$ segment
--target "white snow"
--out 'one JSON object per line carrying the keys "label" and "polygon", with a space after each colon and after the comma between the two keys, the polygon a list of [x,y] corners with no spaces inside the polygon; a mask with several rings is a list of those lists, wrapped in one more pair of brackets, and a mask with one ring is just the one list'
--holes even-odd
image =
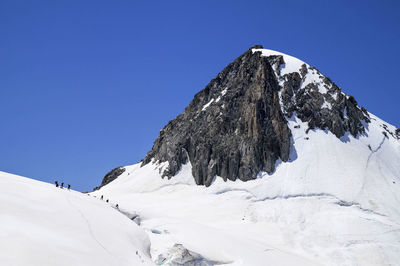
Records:
{"label": "white snow", "polygon": [[345,107],[343,113],[343,117],[346,119],[348,119],[347,111],[347,107]]}
{"label": "white snow", "polygon": [[21,265],[48,266],[94,265],[98,266],[107,265],[154,265],[149,256],[150,242],[146,233],[132,221],[105,202],[87,195],[71,190],[57,188],[53,185],[18,176],[0,172],[0,265],[8,265],[17,266]]}
{"label": "white snow", "polygon": [[[257,52],[261,52],[261,56],[265,56],[266,57],[276,55],[281,55],[285,63],[281,67],[279,76],[275,70],[275,73],[278,78],[282,78],[284,75],[289,74],[295,72],[299,72],[303,64],[307,67],[307,72],[303,81],[302,80],[301,88],[305,88],[308,84],[313,83],[317,85],[320,93],[324,94],[327,93],[327,89],[324,86],[321,79],[321,75],[316,69],[312,68],[306,63],[292,56],[279,52],[273,50],[265,49],[252,49],[253,53]],[[282,79],[279,79],[280,85],[282,85],[283,81]]]}
{"label": "white snow", "polygon": [[253,53],[257,52],[261,52],[261,55],[266,57],[274,55],[279,55],[283,56],[283,57],[285,64],[281,69],[281,74],[283,77],[283,75],[295,72],[299,72],[299,69],[300,71],[302,65],[306,63],[294,57],[277,51],[266,49],[252,49]]}
{"label": "white snow", "polygon": [[325,100],[321,107],[324,108],[331,109],[332,107],[330,103],[326,101]]}
{"label": "white snow", "polygon": [[[329,132],[320,130],[304,133],[307,126],[295,117],[288,120],[292,131],[295,149],[291,154],[291,162],[279,164],[275,173],[271,175],[264,173],[256,180],[245,182],[225,182],[218,176],[210,187],[196,186],[193,180],[190,163],[184,166],[178,175],[169,180],[160,178],[157,163],[149,164],[143,167],[136,165],[128,166],[127,171],[114,181],[92,195],[104,195],[120,203],[121,208],[138,213],[141,218],[141,227],[150,235],[152,259],[167,253],[176,244],[181,244],[190,251],[200,255],[207,260],[232,265],[396,265],[400,260],[400,143],[392,137],[386,138],[382,133],[381,120],[371,114],[374,119],[369,125],[368,135],[355,138],[347,135],[340,140]],[[394,130],[393,126],[388,125],[388,130]],[[293,127],[300,124],[300,128]]]}
{"label": "white snow", "polygon": [[221,93],[221,95],[217,97],[218,98],[214,100],[213,98],[207,103],[203,106],[202,111],[204,111],[215,101],[217,103],[221,100],[221,96],[222,98],[227,92],[227,88],[225,88]]}
{"label": "white snow", "polygon": [[211,104],[214,100],[215,99],[211,99],[210,101],[203,106],[202,111],[205,111]]}
{"label": "white snow", "polygon": [[335,92],[332,94],[331,95],[336,102],[338,96],[337,93],[338,92]]}

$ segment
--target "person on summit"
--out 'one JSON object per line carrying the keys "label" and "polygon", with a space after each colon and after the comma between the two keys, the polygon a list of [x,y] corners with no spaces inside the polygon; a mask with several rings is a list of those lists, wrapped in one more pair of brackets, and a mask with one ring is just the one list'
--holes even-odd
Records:
{"label": "person on summit", "polygon": [[58,187],[59,187],[58,181],[55,181],[55,186]]}
{"label": "person on summit", "polygon": [[63,189],[64,183],[62,181],[60,188]]}
{"label": "person on summit", "polygon": [[68,184],[68,190],[70,190],[71,186],[72,185]]}

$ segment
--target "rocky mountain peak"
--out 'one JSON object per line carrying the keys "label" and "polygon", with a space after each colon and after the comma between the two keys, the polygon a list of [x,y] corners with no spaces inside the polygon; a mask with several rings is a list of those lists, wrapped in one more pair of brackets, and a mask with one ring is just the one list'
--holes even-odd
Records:
{"label": "rocky mountain peak", "polygon": [[329,130],[339,138],[343,136],[345,132],[349,132],[355,137],[360,133],[364,133],[365,129],[362,121],[368,123],[370,122],[368,113],[366,109],[358,106],[358,104],[354,97],[344,94],[338,86],[316,69],[298,59],[275,51],[257,48],[251,50],[255,53],[259,53],[261,57],[266,57],[269,61],[274,70],[277,79],[279,83],[280,91],[281,107],[286,117],[290,117],[294,114],[304,122],[308,122],[309,129],[319,128]]}
{"label": "rocky mountain peak", "polygon": [[252,47],[231,63],[212,80],[203,90],[196,94],[185,111],[165,126],[156,140],[152,149],[143,160],[142,165],[152,162],[168,162],[168,166],[161,174],[170,178],[178,172],[182,165],[190,161],[193,175],[197,184],[209,186],[216,176],[232,180],[238,179],[245,181],[256,178],[260,172],[272,173],[278,161],[288,162],[292,145],[291,132],[287,120],[295,115],[304,122],[308,122],[309,129],[327,129],[339,138],[350,132],[354,137],[365,132],[365,126],[370,122],[367,111],[359,106],[354,98],[341,92],[340,88],[316,69],[293,57],[277,52],[264,49],[260,44]]}

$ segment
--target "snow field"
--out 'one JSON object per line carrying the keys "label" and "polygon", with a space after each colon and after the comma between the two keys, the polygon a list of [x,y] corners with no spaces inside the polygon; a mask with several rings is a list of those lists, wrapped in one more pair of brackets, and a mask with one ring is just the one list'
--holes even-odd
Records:
{"label": "snow field", "polygon": [[61,265],[152,265],[150,258],[150,242],[146,233],[133,222],[104,202],[81,193],[71,190],[57,188],[53,185],[6,173],[0,171],[0,250],[0,264],[17,266],[22,265],[52,266]]}
{"label": "snow field", "polygon": [[[400,168],[399,141],[391,137],[387,138],[382,133],[382,120],[372,115],[367,134],[354,138],[348,134],[340,140],[328,131],[314,130],[306,134],[307,124],[294,117],[288,119],[293,135],[294,148],[291,153],[291,160],[286,163],[279,163],[274,174],[261,173],[258,179],[246,182],[224,182],[219,176],[210,187],[196,186],[192,177],[190,163],[183,166],[180,172],[169,180],[160,176],[160,168],[167,167],[167,163],[158,164],[154,162],[143,167],[138,164],[126,167],[126,172],[114,181],[92,194],[108,197],[120,202],[121,208],[138,213],[142,221],[141,226],[149,235],[151,242],[151,254],[153,259],[165,252],[175,244],[179,244],[211,261],[232,265],[396,265],[400,260]],[[387,125],[390,131],[395,128]]]}

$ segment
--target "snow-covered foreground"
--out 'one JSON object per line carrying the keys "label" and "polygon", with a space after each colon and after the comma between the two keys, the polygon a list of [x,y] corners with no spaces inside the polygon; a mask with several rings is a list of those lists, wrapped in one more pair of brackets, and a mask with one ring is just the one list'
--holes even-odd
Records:
{"label": "snow-covered foreground", "polygon": [[161,179],[159,172],[166,164],[153,163],[142,167],[138,164],[126,167],[126,171],[114,181],[91,195],[102,196],[118,203],[123,211],[140,215],[141,227],[150,235],[152,259],[160,264],[171,262],[179,256],[177,250],[184,249],[197,255],[195,260],[203,265],[225,264],[234,265],[400,265],[400,145],[398,140],[382,133],[385,127],[392,132],[396,128],[371,115],[372,121],[368,126],[367,134],[358,137],[346,136],[340,140],[328,131],[316,130],[305,133],[307,126],[294,117],[289,122],[293,135],[294,148],[289,162],[279,164],[275,173],[271,175],[260,173],[260,179],[246,182],[224,182],[219,176],[210,187],[196,186],[192,177],[190,164],[185,165],[178,174],[169,180]]}
{"label": "snow-covered foreground", "polygon": [[18,176],[0,172],[0,265],[14,266],[25,265],[50,266],[59,265],[97,265],[153,265],[149,255],[150,241],[145,232],[125,216],[103,201],[75,191],[57,188],[53,185]]}

